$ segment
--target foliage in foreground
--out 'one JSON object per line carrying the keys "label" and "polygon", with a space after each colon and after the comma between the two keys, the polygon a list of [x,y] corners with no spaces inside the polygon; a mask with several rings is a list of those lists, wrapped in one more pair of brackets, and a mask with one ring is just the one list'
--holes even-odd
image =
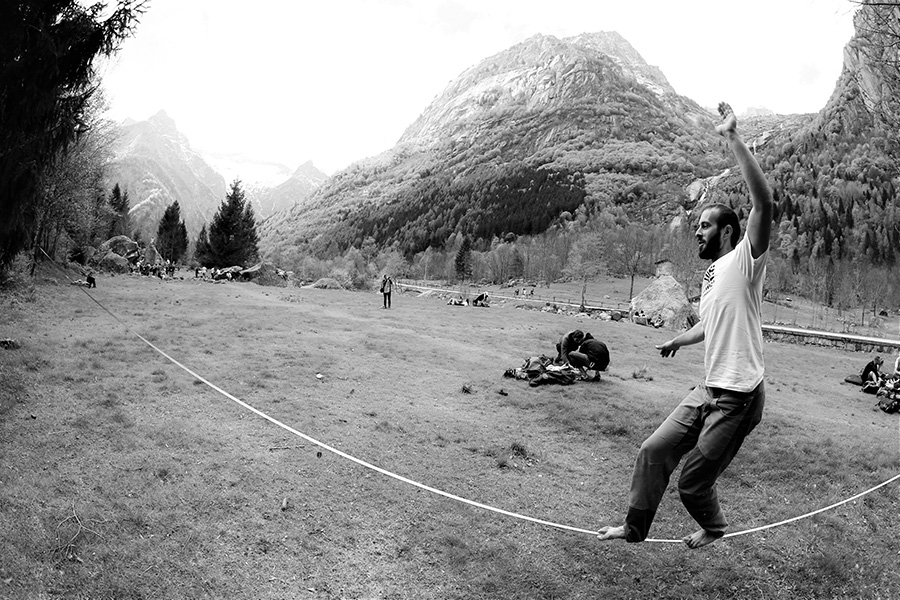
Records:
{"label": "foliage in foreground", "polygon": [[19,251],[29,246],[39,229],[39,202],[43,193],[42,180],[55,165],[64,159],[72,144],[90,130],[84,114],[97,89],[95,74],[96,63],[100,58],[110,56],[133,31],[138,18],[144,10],[144,0],[120,0],[112,13],[104,17],[104,4],[88,6],[74,0],[26,0],[0,3],[0,268],[6,267]]}

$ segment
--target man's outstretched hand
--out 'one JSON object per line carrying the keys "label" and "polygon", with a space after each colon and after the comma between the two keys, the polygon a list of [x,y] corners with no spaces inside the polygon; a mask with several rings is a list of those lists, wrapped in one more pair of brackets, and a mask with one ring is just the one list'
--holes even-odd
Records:
{"label": "man's outstretched hand", "polygon": [[737,120],[730,105],[722,101],[718,106],[718,110],[723,120],[721,124],[716,127],[716,131],[721,135],[725,135],[736,132],[737,124]]}
{"label": "man's outstretched hand", "polygon": [[673,339],[661,345],[654,346],[658,350],[660,350],[661,357],[669,357],[674,356],[680,346]]}

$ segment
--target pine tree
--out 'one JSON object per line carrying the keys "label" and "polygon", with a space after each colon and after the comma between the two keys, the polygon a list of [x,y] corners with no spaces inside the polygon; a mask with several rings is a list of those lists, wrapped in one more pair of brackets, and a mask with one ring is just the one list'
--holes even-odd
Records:
{"label": "pine tree", "polygon": [[246,203],[240,180],[235,179],[226,197],[213,219],[208,232],[208,243],[209,253],[207,266],[227,267],[232,266],[246,266],[258,260],[258,237],[255,227],[255,218],[253,208]]}
{"label": "pine tree", "polygon": [[185,223],[181,220],[179,203],[176,201],[171,205],[167,207],[158,227],[156,245],[162,257],[174,263],[178,262],[187,250],[188,238]]}
{"label": "pine tree", "polygon": [[22,0],[18,2],[0,2],[0,268],[8,265],[19,251],[27,247],[33,237],[39,216],[36,207],[42,193],[41,178],[54,163],[86,129],[85,110],[98,87],[95,68],[97,58],[111,55],[127,36],[132,34],[137,20],[145,8],[143,0],[120,0],[110,14],[102,2],[88,6],[76,0],[43,1],[39,0]]}
{"label": "pine tree", "polygon": [[205,267],[211,267],[215,266],[209,243],[206,225],[204,223],[195,243],[194,258],[199,264]]}
{"label": "pine tree", "polygon": [[468,280],[472,276],[471,253],[471,242],[467,236],[465,236],[455,259],[455,268],[457,277],[462,280]]}
{"label": "pine tree", "polygon": [[114,214],[108,234],[109,239],[118,235],[129,235],[130,226],[129,219],[129,200],[127,190],[123,192],[117,182],[113,188],[109,197],[108,202]]}
{"label": "pine tree", "polygon": [[254,264],[259,261],[258,238],[258,234],[256,230],[255,215],[255,211],[250,203],[246,202],[242,217],[241,240],[241,245],[245,250],[244,265],[247,266]]}

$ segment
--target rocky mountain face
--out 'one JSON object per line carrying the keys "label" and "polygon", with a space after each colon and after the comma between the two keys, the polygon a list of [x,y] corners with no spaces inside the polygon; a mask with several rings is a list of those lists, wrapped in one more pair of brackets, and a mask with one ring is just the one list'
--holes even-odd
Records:
{"label": "rocky mountain face", "polygon": [[256,214],[263,218],[267,218],[281,211],[286,210],[303,201],[326,182],[328,176],[317,168],[311,161],[307,161],[293,172],[288,178],[278,185],[261,190],[254,198],[255,204],[258,208]]}
{"label": "rocky mountain face", "polygon": [[292,173],[288,167],[277,163],[260,161],[237,155],[202,154],[192,148],[188,139],[178,131],[175,123],[163,110],[147,120],[139,122],[131,120],[122,123],[116,144],[114,160],[108,171],[109,188],[117,183],[128,192],[132,225],[141,232],[143,239],[155,238],[159,222],[166,208],[177,200],[191,240],[195,239],[202,226],[210,221],[225,198],[227,185],[240,178],[247,200],[252,202],[258,222],[306,198],[328,178],[311,163],[307,162]]}
{"label": "rocky mountain face", "polygon": [[[827,304],[838,302],[852,303],[868,294],[875,303],[878,291],[865,280],[853,280],[865,269],[889,268],[900,260],[900,209],[897,194],[900,184],[897,157],[900,152],[896,99],[900,97],[900,74],[895,63],[885,62],[884,55],[898,57],[897,43],[900,39],[900,8],[895,5],[865,5],[856,15],[856,34],[845,47],[843,68],[830,98],[820,112],[812,115],[762,115],[740,122],[745,138],[761,163],[776,199],[776,256],[791,263],[786,272],[802,273],[807,269],[821,299]],[[693,186],[711,201],[735,202],[746,193],[736,171],[707,185]],[[872,29],[872,22],[895,27],[895,34],[885,36],[885,29]]]}
{"label": "rocky mountain face", "polygon": [[694,102],[675,93],[659,69],[651,66],[618,34],[604,32],[563,39],[537,35],[468,69],[449,85],[406,130],[396,146],[378,156],[357,163],[337,174],[307,200],[267,221],[261,232],[261,249],[278,253],[290,243],[316,255],[331,255],[372,242],[381,247],[395,245],[408,254],[443,244],[451,234],[461,233],[483,241],[498,236],[540,233],[563,213],[588,215],[612,206],[625,211],[654,211],[664,218],[683,209],[682,203],[688,200],[684,188],[694,177],[712,175],[724,167],[720,141],[714,132],[714,116]]}
{"label": "rocky mountain face", "polygon": [[190,238],[195,238],[204,223],[210,220],[226,195],[225,179],[207,163],[200,154],[192,149],[189,142],[178,130],[173,120],[162,111],[144,122],[127,122],[123,125],[115,147],[115,158],[108,171],[109,189],[117,183],[128,193],[132,226],[147,240],[155,238],[159,222],[166,208],[177,200]]}
{"label": "rocky mountain face", "polygon": [[[523,112],[554,113],[569,112],[580,103],[588,102],[596,106],[615,101],[620,85],[642,95],[649,95],[657,102],[673,110],[681,110],[682,118],[696,120],[710,115],[693,102],[678,96],[658,68],[649,66],[626,40],[614,32],[598,32],[560,40],[554,37],[538,35],[470,68],[453,81],[408,129],[400,139],[399,144],[433,145],[451,136],[460,142],[483,133],[485,128],[497,124],[497,118],[512,109]],[[565,134],[558,127],[566,127],[567,123],[555,123],[550,133],[556,135]],[[552,138],[535,138],[534,143],[553,142]]]}
{"label": "rocky mountain face", "polygon": [[885,126],[897,129],[900,124],[900,96],[897,89],[900,85],[900,3],[876,3],[864,7],[855,14],[854,23],[857,34],[844,49],[844,73],[852,76],[867,110],[880,119]]}

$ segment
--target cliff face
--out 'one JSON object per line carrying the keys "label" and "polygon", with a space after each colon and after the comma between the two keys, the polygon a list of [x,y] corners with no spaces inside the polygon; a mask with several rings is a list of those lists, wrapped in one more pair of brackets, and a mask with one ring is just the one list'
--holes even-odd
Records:
{"label": "cliff face", "polygon": [[850,77],[858,90],[867,110],[889,123],[897,124],[900,119],[900,43],[900,5],[894,4],[881,6],[865,5],[855,14],[854,21],[856,35],[846,46],[844,52],[844,66],[842,76]]}
{"label": "cliff face", "polygon": [[258,197],[259,213],[264,218],[288,209],[305,200],[327,180],[328,176],[314,166],[312,162],[308,161],[296,169],[289,178],[278,185],[261,192]]}
{"label": "cliff face", "polygon": [[615,32],[599,32],[560,40],[551,36],[535,36],[467,70],[451,83],[404,133],[399,142],[426,145],[450,139],[462,142],[479,134],[483,127],[490,127],[493,117],[513,112],[552,112],[569,110],[573,105],[586,101],[602,104],[612,99],[617,80],[632,80],[627,86],[650,92],[672,109],[684,109],[686,114],[696,116],[706,113],[693,103],[679,98],[660,70],[647,64],[627,41]]}
{"label": "cliff face", "polygon": [[109,188],[118,183],[123,191],[128,191],[132,226],[147,240],[155,238],[159,222],[166,208],[177,200],[190,237],[195,238],[203,224],[209,220],[225,196],[225,180],[190,146],[189,142],[178,130],[173,120],[161,111],[146,121],[124,123],[115,148],[115,158],[108,171]]}

